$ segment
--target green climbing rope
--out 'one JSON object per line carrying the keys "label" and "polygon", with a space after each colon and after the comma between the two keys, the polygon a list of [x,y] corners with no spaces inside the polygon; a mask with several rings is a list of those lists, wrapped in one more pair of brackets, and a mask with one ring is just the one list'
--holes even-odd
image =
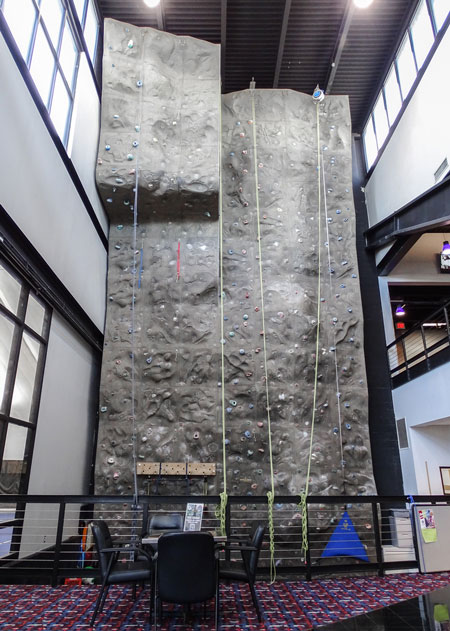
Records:
{"label": "green climbing rope", "polygon": [[300,495],[300,499],[299,506],[301,510],[302,520],[302,551],[305,553],[308,549],[308,532],[307,509],[307,500],[310,476],[312,456],[314,430],[316,411],[316,407],[318,383],[319,351],[320,321],[320,307],[321,303],[320,299],[321,281],[321,218],[320,214],[321,210],[321,172],[320,149],[320,132],[319,103],[316,103],[317,154],[318,197],[318,259],[317,292],[317,323],[316,332],[315,365],[313,399],[309,452],[307,470],[304,490]]}
{"label": "green climbing rope", "polygon": [[272,447],[271,432],[270,406],[268,372],[267,365],[266,333],[264,314],[263,269],[261,241],[260,218],[259,193],[256,129],[256,123],[254,91],[250,89],[252,108],[253,132],[253,147],[255,179],[255,190],[257,221],[257,233],[259,264],[259,271],[261,302],[262,330],[264,367],[266,400],[268,435],[269,456],[271,483],[271,490],[267,493],[268,503],[269,543],[270,547],[270,576],[271,584],[276,580],[276,567],[274,557],[274,533],[273,514],[274,490],[273,453]]}
{"label": "green climbing rope", "polygon": [[220,341],[221,353],[221,403],[222,425],[222,451],[223,473],[223,492],[220,494],[221,502],[217,512],[217,516],[220,520],[220,527],[222,536],[226,536],[226,516],[227,494],[226,446],[226,427],[225,404],[225,370],[224,347],[224,299],[223,276],[223,205],[222,194],[223,190],[222,175],[222,104],[220,86],[219,87],[219,235],[220,261],[219,265],[220,279],[220,304],[221,324],[220,331],[221,337]]}

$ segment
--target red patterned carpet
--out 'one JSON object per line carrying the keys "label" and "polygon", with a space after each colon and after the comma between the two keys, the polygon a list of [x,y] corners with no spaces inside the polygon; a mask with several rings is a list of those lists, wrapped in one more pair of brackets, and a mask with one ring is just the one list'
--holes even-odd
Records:
{"label": "red patterned carpet", "polygon": [[[257,583],[257,590],[263,612],[263,624],[258,623],[247,586],[234,584],[221,586],[221,629],[251,630],[255,629],[281,631],[305,629],[343,619],[400,601],[450,584],[450,573],[424,575],[416,574],[399,574],[382,577],[338,578],[310,581],[278,581],[273,585],[263,582]],[[0,585],[0,631],[32,630],[37,631],[86,631],[89,627],[89,620],[99,588],[95,586],[81,586],[52,588],[47,586]],[[96,627],[100,631],[149,631],[149,591],[138,592],[138,599],[133,602],[130,587],[112,587],[103,611],[98,617]],[[163,631],[184,629],[188,631],[204,631],[214,628],[212,616],[202,619],[202,607],[189,623],[183,624],[183,615],[167,615],[162,626]]]}

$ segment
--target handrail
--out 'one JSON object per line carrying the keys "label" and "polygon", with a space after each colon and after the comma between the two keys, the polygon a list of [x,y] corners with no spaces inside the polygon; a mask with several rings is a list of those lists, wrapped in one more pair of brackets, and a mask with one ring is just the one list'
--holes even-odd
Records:
{"label": "handrail", "polygon": [[409,329],[404,333],[397,337],[394,341],[387,345],[387,349],[395,345],[403,339],[404,339],[414,332],[418,330],[425,324],[436,317],[441,311],[445,313],[446,309],[450,308],[450,300],[440,307],[434,312],[426,318]]}

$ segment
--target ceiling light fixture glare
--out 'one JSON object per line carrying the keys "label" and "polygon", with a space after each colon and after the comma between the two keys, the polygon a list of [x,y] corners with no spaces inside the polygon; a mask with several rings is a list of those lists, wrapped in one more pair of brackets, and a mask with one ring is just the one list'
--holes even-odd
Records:
{"label": "ceiling light fixture glare", "polygon": [[144,2],[147,6],[151,8],[155,8],[160,2],[160,0],[144,0]]}
{"label": "ceiling light fixture glare", "polygon": [[361,8],[363,9],[368,7],[372,4],[373,0],[353,0],[354,4],[357,8]]}

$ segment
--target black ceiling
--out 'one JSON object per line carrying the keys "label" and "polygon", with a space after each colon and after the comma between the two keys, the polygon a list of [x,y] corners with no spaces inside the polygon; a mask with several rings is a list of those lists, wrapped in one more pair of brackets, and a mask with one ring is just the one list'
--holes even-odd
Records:
{"label": "black ceiling", "polygon": [[331,94],[349,94],[354,132],[360,132],[410,16],[418,0],[375,0],[367,10],[354,8],[352,0],[161,0],[161,6],[155,9],[148,8],[142,0],[96,0],[104,17],[110,17],[137,25],[161,28],[173,34],[191,36],[222,44],[222,71],[223,93],[248,88],[251,78],[255,78],[257,88],[290,88],[311,94],[317,84]]}

